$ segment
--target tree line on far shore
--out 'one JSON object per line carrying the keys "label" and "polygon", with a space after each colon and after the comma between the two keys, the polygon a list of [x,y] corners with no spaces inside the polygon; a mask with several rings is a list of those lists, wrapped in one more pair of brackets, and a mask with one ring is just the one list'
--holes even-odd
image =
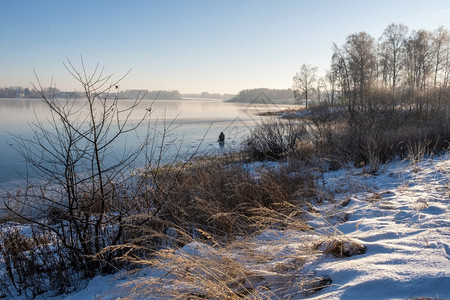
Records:
{"label": "tree line on far shore", "polygon": [[294,93],[292,89],[278,89],[260,88],[251,89],[241,90],[236,96],[229,100],[231,102],[257,103],[271,104],[271,102],[276,103],[282,102],[285,103],[294,102]]}
{"label": "tree line on far shore", "polygon": [[[177,100],[182,99],[183,95],[180,94],[178,90],[170,91],[150,91],[144,90],[137,89],[133,90],[117,91],[117,99],[133,99],[137,97],[145,99],[155,100],[156,99],[173,100]],[[27,87],[15,86],[7,87],[0,88],[0,98],[41,98],[39,91]],[[59,89],[55,88],[43,88],[47,94],[52,94],[58,97],[65,98],[73,98],[71,99],[81,98],[85,97],[84,93],[75,91],[63,91]]]}
{"label": "tree line on far shore", "polygon": [[[158,90],[150,91],[142,89],[130,89],[132,90],[117,91],[117,95],[118,99],[134,99],[138,97],[147,100],[179,100],[183,98],[194,98],[217,99],[228,100],[236,95],[203,92],[201,93],[185,93],[181,94],[178,90]],[[31,88],[19,86],[11,86],[9,87],[0,87],[0,98],[41,98],[39,92]],[[70,91],[65,91],[55,88],[43,88],[47,94],[53,94],[58,97],[65,98],[82,98],[86,96],[82,92]]]}

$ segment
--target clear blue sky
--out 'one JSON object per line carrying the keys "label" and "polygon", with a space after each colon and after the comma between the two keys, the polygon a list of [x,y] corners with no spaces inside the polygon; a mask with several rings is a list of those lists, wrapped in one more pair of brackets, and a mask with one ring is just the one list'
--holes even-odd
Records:
{"label": "clear blue sky", "polygon": [[37,71],[43,82],[48,83],[53,75],[58,88],[65,90],[79,89],[65,71],[62,61],[68,57],[78,66],[81,54],[89,68],[98,63],[105,66],[107,71],[120,75],[132,68],[131,74],[121,83],[121,89],[177,89],[181,92],[203,92],[237,93],[241,89],[261,87],[276,88],[289,88],[292,84],[292,78],[303,62],[318,66],[322,70],[329,67],[333,42],[341,46],[349,34],[365,31],[377,39],[390,22],[406,24],[410,30],[424,29],[433,30],[442,25],[450,30],[450,1],[446,0],[321,0],[271,0],[184,1],[82,0],[0,0],[0,87],[16,85],[29,86],[29,82],[34,80],[33,69]]}

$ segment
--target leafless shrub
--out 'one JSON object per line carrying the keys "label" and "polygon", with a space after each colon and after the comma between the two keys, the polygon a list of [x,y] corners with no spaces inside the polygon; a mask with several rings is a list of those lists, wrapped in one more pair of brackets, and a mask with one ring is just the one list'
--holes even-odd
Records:
{"label": "leafless shrub", "polygon": [[[156,147],[157,140],[149,122],[149,110],[144,110],[136,116],[135,110],[145,95],[140,95],[125,108],[118,106],[118,84],[124,77],[115,80],[97,65],[91,73],[87,72],[82,59],[80,71],[68,60],[65,64],[66,69],[81,86],[84,93],[84,99],[74,99],[71,94],[67,99],[60,99],[54,86],[49,89],[42,86],[37,75],[35,88],[50,111],[50,116],[45,120],[36,119],[35,123],[31,125],[32,138],[16,137],[16,149],[35,172],[40,181],[38,185],[28,182],[26,188],[14,194],[10,193],[4,204],[10,217],[17,219],[31,228],[34,234],[31,250],[25,251],[20,248],[14,251],[13,241],[21,239],[20,235],[4,236],[3,254],[9,261],[10,273],[21,277],[9,276],[10,281],[18,293],[28,289],[21,282],[41,282],[44,266],[28,257],[37,257],[47,264],[48,269],[46,277],[50,284],[32,284],[40,289],[29,291],[33,295],[43,292],[48,288],[62,292],[68,291],[74,281],[61,279],[58,284],[52,281],[56,276],[50,275],[51,271],[63,274],[74,271],[84,278],[89,278],[101,272],[110,272],[114,270],[113,256],[104,256],[102,261],[94,256],[105,247],[126,242],[125,227],[137,224],[130,221],[130,215],[148,211],[153,204],[139,200],[146,183],[131,176],[135,162],[149,152],[152,145]],[[147,133],[137,145],[129,146],[122,154],[113,152],[111,145],[127,134],[131,134],[144,123],[148,124]],[[35,237],[51,237],[53,246],[46,251],[50,256],[43,256],[45,252],[41,250],[42,245]],[[145,164],[150,169],[161,162],[157,155],[155,160],[146,159]],[[160,152],[164,151],[165,147],[160,147]]]}
{"label": "leafless shrub", "polygon": [[261,161],[266,159],[273,160],[286,156],[288,151],[295,149],[296,141],[303,141],[308,135],[305,125],[300,121],[296,119],[272,119],[262,123],[252,131],[248,139],[244,143],[244,150],[252,159]]}

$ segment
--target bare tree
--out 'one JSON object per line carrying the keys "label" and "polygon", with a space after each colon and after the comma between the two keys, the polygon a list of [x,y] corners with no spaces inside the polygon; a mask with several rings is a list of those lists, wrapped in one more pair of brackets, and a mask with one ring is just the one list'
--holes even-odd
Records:
{"label": "bare tree", "polygon": [[337,82],[338,75],[336,71],[330,70],[331,71],[326,71],[326,73],[324,77],[319,79],[319,84],[324,91],[327,98],[327,101],[329,105],[334,106],[335,98],[337,92],[338,84],[338,80]]}
{"label": "bare tree", "polygon": [[379,48],[380,64],[383,76],[383,81],[388,84],[392,92],[393,104],[394,106],[396,87],[397,87],[401,72],[404,66],[405,62],[404,58],[405,48],[404,44],[408,30],[408,28],[404,25],[391,23],[384,31],[379,40]]}
{"label": "bare tree", "polygon": [[435,89],[437,87],[439,72],[445,69],[445,61],[448,54],[450,43],[450,35],[447,29],[442,26],[433,32],[432,37],[432,43],[434,55],[434,74],[433,85]]}
{"label": "bare tree", "polygon": [[336,78],[336,80],[339,84],[343,97],[348,98],[350,97],[351,85],[349,70],[346,59],[344,55],[344,50],[340,48],[333,42],[333,52],[331,65],[331,69],[330,73],[332,73]]}
{"label": "bare tree", "polygon": [[443,57],[443,66],[442,83],[441,87],[444,89],[447,89],[450,77],[450,41],[448,41],[445,45]]}
{"label": "bare tree", "polygon": [[432,44],[431,33],[425,30],[421,30],[417,31],[413,31],[407,40],[406,43],[407,70],[409,85],[413,90],[423,91],[427,88],[427,83],[433,73],[433,58],[434,56]]}
{"label": "bare tree", "polygon": [[313,87],[313,84],[316,80],[317,67],[314,67],[310,65],[304,64],[301,67],[299,72],[297,72],[293,79],[294,83],[293,82],[293,87],[294,91],[296,91],[295,95],[299,96],[299,98],[305,99],[305,105],[308,109],[308,101],[311,91]]}
{"label": "bare tree", "polygon": [[112,75],[104,75],[104,69],[97,65],[92,72],[88,72],[81,58],[81,72],[69,60],[64,64],[67,70],[82,87],[85,99],[58,99],[55,88],[46,91],[36,75],[37,83],[34,87],[51,112],[50,117],[45,120],[38,120],[30,126],[34,136],[28,139],[17,137],[17,149],[44,184],[39,187],[29,187],[26,191],[35,191],[19,195],[5,205],[11,213],[20,218],[52,233],[69,252],[74,268],[85,272],[86,276],[91,276],[99,271],[100,264],[91,257],[105,247],[122,242],[124,231],[124,218],[130,214],[131,208],[126,201],[131,197],[129,187],[134,183],[129,175],[135,161],[145,149],[150,138],[144,138],[145,143],[129,147],[120,155],[112,151],[113,144],[123,139],[125,135],[135,131],[142,123],[148,120],[149,110],[144,109],[136,116],[135,110],[140,103],[144,95],[139,96],[127,107],[122,109],[118,102],[119,83],[124,77],[114,80]]}
{"label": "bare tree", "polygon": [[376,59],[376,47],[374,39],[364,31],[348,36],[344,47],[345,55],[349,72],[353,85],[354,100],[359,99],[361,103],[364,103],[365,96],[375,77],[376,73],[377,60]]}

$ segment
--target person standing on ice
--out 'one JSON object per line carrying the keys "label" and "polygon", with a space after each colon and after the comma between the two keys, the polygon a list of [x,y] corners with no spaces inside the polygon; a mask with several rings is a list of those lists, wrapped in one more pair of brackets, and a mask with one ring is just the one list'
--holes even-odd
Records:
{"label": "person standing on ice", "polygon": [[219,136],[219,137],[218,141],[223,143],[225,139],[225,136],[223,132],[221,132]]}

